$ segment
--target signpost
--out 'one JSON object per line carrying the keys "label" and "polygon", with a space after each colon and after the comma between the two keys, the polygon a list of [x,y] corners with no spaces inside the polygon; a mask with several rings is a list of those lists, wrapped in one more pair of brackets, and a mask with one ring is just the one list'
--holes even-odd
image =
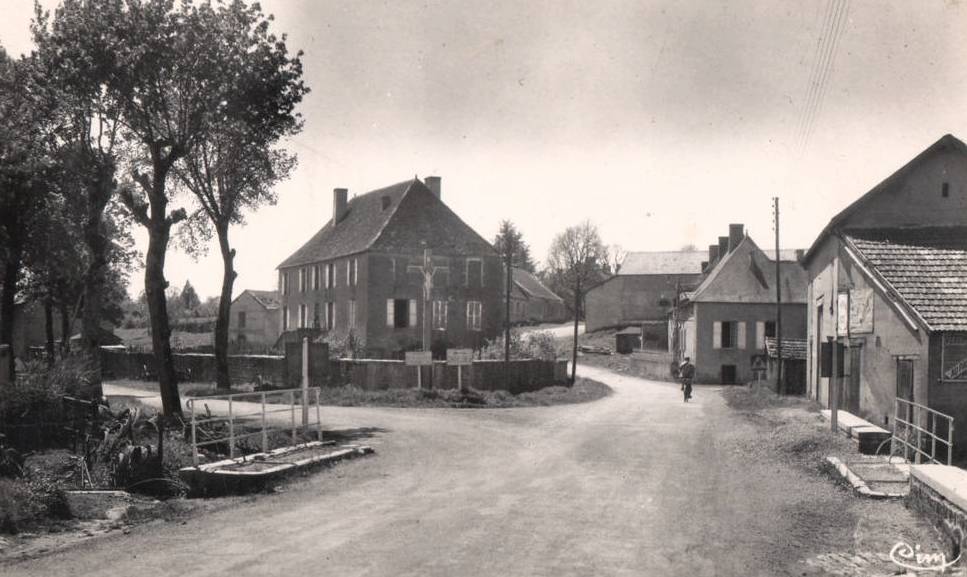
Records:
{"label": "signpost", "polygon": [[417,380],[418,388],[422,388],[422,366],[428,366],[432,365],[432,353],[429,351],[412,351],[405,353],[405,364],[408,366],[415,366],[417,371]]}
{"label": "signpost", "polygon": [[449,365],[456,366],[458,371],[458,387],[460,391],[464,390],[462,382],[462,366],[471,366],[473,350],[469,349],[447,349],[447,364]]}

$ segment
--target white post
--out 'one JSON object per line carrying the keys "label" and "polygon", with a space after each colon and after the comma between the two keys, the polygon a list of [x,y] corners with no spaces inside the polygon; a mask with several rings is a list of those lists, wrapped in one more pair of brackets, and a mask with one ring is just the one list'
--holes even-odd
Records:
{"label": "white post", "polygon": [[268,442],[266,416],[266,393],[262,391],[261,396],[261,413],[262,435],[262,449],[263,453],[268,453]]}
{"label": "white post", "polygon": [[321,424],[321,420],[319,403],[321,391],[321,388],[315,388],[315,408],[316,412],[317,440],[322,442],[323,436]]}
{"label": "white post", "polygon": [[235,454],[235,440],[234,427],[233,410],[232,399],[230,396],[228,399],[228,417],[229,421],[230,453],[230,458],[234,458]]}
{"label": "white post", "polygon": [[188,400],[191,413],[191,422],[192,428],[191,432],[192,436],[192,449],[193,463],[196,468],[198,465],[197,430],[196,419],[194,408],[194,399]]}
{"label": "white post", "polygon": [[418,389],[422,389],[422,366],[418,365],[416,366],[417,374],[417,379]]}
{"label": "white post", "polygon": [[462,378],[462,365],[458,365],[458,389],[459,391],[463,391]]}
{"label": "white post", "polygon": [[308,337],[304,337],[302,351],[302,379],[301,383],[302,407],[302,425],[304,430],[308,430],[308,418],[309,414],[308,399],[309,375],[309,341]]}

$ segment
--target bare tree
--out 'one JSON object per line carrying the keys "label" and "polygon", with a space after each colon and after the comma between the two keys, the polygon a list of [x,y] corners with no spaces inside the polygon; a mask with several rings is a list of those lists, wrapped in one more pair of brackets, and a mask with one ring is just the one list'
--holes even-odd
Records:
{"label": "bare tree", "polygon": [[555,237],[548,254],[547,269],[561,284],[568,287],[573,294],[574,313],[574,333],[572,353],[571,383],[576,379],[576,369],[579,325],[581,314],[581,304],[586,290],[603,277],[608,254],[596,226],[588,220],[578,225],[570,227]]}

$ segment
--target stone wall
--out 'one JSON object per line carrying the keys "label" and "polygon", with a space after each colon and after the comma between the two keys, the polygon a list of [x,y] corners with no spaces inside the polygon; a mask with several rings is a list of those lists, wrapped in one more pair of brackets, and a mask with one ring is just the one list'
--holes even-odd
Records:
{"label": "stone wall", "polygon": [[[547,386],[567,384],[567,360],[546,361],[529,359],[510,361],[510,375],[504,375],[504,362],[497,360],[476,360],[469,366],[462,367],[462,377],[464,385],[479,390],[506,390],[515,394],[537,390]],[[332,374],[329,383],[335,385],[350,384],[369,390],[396,388],[416,388],[418,379],[417,368],[405,365],[404,361],[388,360],[368,360],[341,359],[331,361]],[[422,369],[423,386],[427,388],[443,389],[456,388],[458,384],[458,367],[435,361],[431,369],[426,367]]]}
{"label": "stone wall", "polygon": [[673,375],[672,368],[675,362],[674,354],[660,351],[636,351],[630,355],[631,361],[633,365],[637,370],[636,375],[648,378],[665,381],[675,381],[677,378],[677,373]]}
{"label": "stone wall", "polygon": [[[285,357],[269,355],[229,355],[229,370],[233,382],[242,383],[254,382],[260,380],[282,388],[288,384]],[[151,353],[111,351],[102,349],[101,354],[102,368],[107,378],[141,379],[146,369],[152,376],[157,374],[155,356]],[[176,372],[187,376],[190,372],[190,380],[194,382],[215,382],[214,355],[199,353],[173,354]]]}
{"label": "stone wall", "polygon": [[948,559],[953,559],[962,553],[967,533],[967,479],[967,471],[954,467],[939,465],[919,465],[911,468],[910,487],[907,503],[909,507],[927,519],[946,539],[946,554]]}

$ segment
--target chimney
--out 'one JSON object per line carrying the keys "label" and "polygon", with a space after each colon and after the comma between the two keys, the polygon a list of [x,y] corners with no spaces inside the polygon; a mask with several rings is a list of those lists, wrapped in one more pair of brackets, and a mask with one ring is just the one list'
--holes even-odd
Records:
{"label": "chimney", "polygon": [[708,262],[710,267],[715,265],[717,263],[719,256],[719,245],[713,244],[708,246]]}
{"label": "chimney", "polygon": [[347,212],[347,205],[348,189],[344,188],[335,188],[333,192],[333,223],[335,224],[341,221]]}
{"label": "chimney", "polygon": [[704,261],[702,262],[701,263],[701,273],[705,273],[709,267],[710,262]]}
{"label": "chimney", "polygon": [[744,238],[744,226],[741,224],[729,224],[729,252],[734,250]]}
{"label": "chimney", "polygon": [[437,176],[428,176],[424,178],[424,182],[427,187],[439,199],[441,199],[441,177]]}
{"label": "chimney", "polygon": [[796,249],[795,252],[796,261],[800,263],[803,259],[805,255],[805,250],[803,249]]}
{"label": "chimney", "polygon": [[720,259],[724,258],[729,252],[729,237],[723,236],[718,237],[718,250]]}

